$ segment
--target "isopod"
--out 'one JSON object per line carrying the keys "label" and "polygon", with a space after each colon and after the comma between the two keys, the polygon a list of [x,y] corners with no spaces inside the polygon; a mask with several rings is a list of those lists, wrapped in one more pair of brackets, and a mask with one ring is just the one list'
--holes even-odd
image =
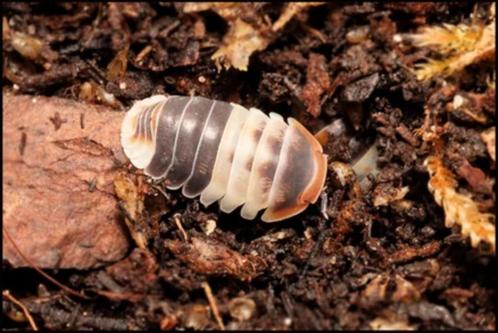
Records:
{"label": "isopod", "polygon": [[200,195],[200,201],[205,207],[218,200],[223,212],[230,213],[243,204],[240,214],[244,219],[253,220],[261,209],[266,209],[261,218],[265,223],[283,220],[299,214],[311,203],[316,203],[325,181],[327,168],[327,156],[323,153],[321,145],[309,131],[295,119],[289,117],[286,123],[283,117],[275,113],[267,115],[257,108],[246,109],[238,104],[198,97],[156,95],[134,103],[123,120],[121,131],[121,143],[125,153],[133,165],[155,180],[161,179],[169,190],[182,188],[182,194],[190,199]]}

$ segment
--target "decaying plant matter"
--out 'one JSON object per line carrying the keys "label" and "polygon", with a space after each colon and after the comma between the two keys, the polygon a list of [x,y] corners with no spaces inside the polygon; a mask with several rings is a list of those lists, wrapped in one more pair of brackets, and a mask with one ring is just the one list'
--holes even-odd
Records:
{"label": "decaying plant matter", "polygon": [[456,191],[457,183],[451,171],[446,168],[441,158],[431,154],[424,163],[431,177],[428,184],[428,188],[432,192],[437,203],[444,208],[445,214],[445,226],[449,228],[456,224],[460,225],[462,235],[470,238],[471,244],[474,248],[482,241],[488,243],[495,252],[495,226],[492,221],[495,219],[494,215],[487,213],[481,213],[476,203],[468,196],[461,194]]}
{"label": "decaying plant matter", "polygon": [[185,13],[189,13],[208,10],[212,10],[225,19],[229,25],[229,30],[224,37],[221,47],[210,58],[214,60],[219,72],[222,64],[226,70],[232,67],[242,71],[247,71],[250,57],[254,52],[264,50],[273,40],[276,36],[276,32],[282,29],[294,16],[308,7],[315,6],[323,4],[323,2],[299,2],[287,4],[283,12],[278,20],[272,24],[267,16],[261,13],[260,9],[266,4],[264,3],[235,3],[231,2],[223,3],[199,3],[191,2],[185,4],[183,9]]}
{"label": "decaying plant matter", "polygon": [[495,4],[493,3],[490,8],[489,16],[487,25],[474,18],[470,24],[462,23],[455,25],[446,23],[440,26],[436,26],[424,27],[420,33],[409,35],[417,47],[432,47],[443,56],[441,60],[429,59],[425,62],[417,65],[416,73],[418,80],[426,80],[436,76],[448,76],[457,73],[469,65],[484,60],[494,60],[496,52],[495,32],[496,28],[495,11]]}

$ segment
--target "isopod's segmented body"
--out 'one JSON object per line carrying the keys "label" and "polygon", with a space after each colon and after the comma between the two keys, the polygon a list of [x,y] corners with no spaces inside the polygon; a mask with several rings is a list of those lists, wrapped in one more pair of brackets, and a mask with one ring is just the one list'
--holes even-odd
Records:
{"label": "isopod's segmented body", "polygon": [[167,189],[177,189],[183,186],[182,193],[190,199],[199,195],[201,203],[206,206],[218,200],[222,211],[228,213],[242,205],[241,216],[246,219],[254,219],[260,210],[267,209],[260,219],[266,222],[283,220],[301,212],[318,198],[326,178],[327,160],[318,141],[296,119],[288,118],[288,125],[280,115],[272,113],[268,116],[256,108],[247,109],[239,105],[200,97],[168,96],[156,95],[135,103],[127,113],[122,124],[121,140],[124,151],[135,167],[144,169],[145,174],[155,179],[164,179]]}

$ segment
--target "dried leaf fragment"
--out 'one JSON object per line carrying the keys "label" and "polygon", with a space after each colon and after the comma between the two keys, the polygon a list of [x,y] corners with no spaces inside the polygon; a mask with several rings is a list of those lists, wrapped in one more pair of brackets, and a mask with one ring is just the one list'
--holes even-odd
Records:
{"label": "dried leaf fragment", "polygon": [[268,46],[270,39],[264,36],[263,31],[267,30],[267,26],[262,28],[264,29],[258,30],[238,17],[235,22],[230,28],[229,32],[225,36],[223,40],[222,45],[212,56],[211,59],[215,61],[218,71],[221,69],[220,63],[222,63],[225,69],[232,67],[243,71],[247,71],[250,57],[254,52],[263,50]]}
{"label": "dried leaf fragment", "polygon": [[35,36],[12,30],[8,28],[3,30],[3,41],[9,42],[14,49],[25,58],[31,60],[42,63],[45,69],[50,69],[52,63],[58,58],[58,54],[52,50],[47,42]]}
{"label": "dried leaf fragment", "polygon": [[39,39],[21,32],[15,32],[13,31],[11,35],[11,43],[13,48],[26,58],[31,60],[35,60],[40,57],[43,47],[43,42]]}
{"label": "dried leaf fragment", "polygon": [[394,278],[394,283],[395,281],[396,288],[394,292],[391,297],[393,301],[397,302],[410,303],[419,300],[421,296],[420,292],[412,283],[405,279],[400,275],[396,274]]}
{"label": "dried leaf fragment", "polygon": [[147,240],[144,234],[136,230],[134,222],[142,218],[144,207],[144,195],[130,177],[124,174],[119,174],[114,181],[114,189],[117,197],[123,201],[123,207],[126,211],[127,216],[126,216],[125,220],[132,237],[139,248],[144,249],[146,248]]}
{"label": "dried leaf fragment", "polygon": [[471,245],[475,248],[481,240],[491,245],[494,253],[495,249],[495,226],[492,221],[494,221],[494,215],[480,212],[476,203],[469,197],[456,192],[457,183],[451,171],[445,167],[441,158],[433,155],[427,158],[424,163],[429,173],[430,177],[428,185],[429,190],[433,193],[436,203],[443,207],[445,214],[445,227],[451,227],[456,223],[460,225],[462,236],[470,237]]}
{"label": "dried leaf fragment", "polygon": [[371,305],[380,302],[384,301],[386,298],[388,285],[389,281],[389,277],[384,274],[379,274],[371,280],[363,291],[362,296],[367,304]]}
{"label": "dried leaf fragment", "polygon": [[185,314],[184,325],[189,328],[192,328],[196,330],[201,330],[205,328],[209,324],[210,320],[209,315],[209,307],[202,304],[195,304],[189,307],[185,310]]}
{"label": "dried leaf fragment", "polygon": [[189,2],[184,5],[183,10],[186,13],[192,13],[202,11],[211,10],[215,12],[227,21],[229,25],[229,30],[224,37],[220,48],[212,55],[211,59],[215,61],[218,71],[221,71],[221,63],[226,70],[232,67],[246,72],[251,54],[257,51],[265,49],[271,41],[270,28],[264,21],[262,16],[257,13],[258,8],[265,3],[248,3],[224,2],[203,3]]}
{"label": "dried leaf fragment", "polygon": [[272,25],[268,17],[258,12],[259,8],[267,4],[262,2],[250,3],[220,2],[204,3],[188,2],[183,7],[184,13],[190,13],[208,10],[214,11],[228,22],[229,30],[223,38],[222,44],[216,52],[212,55],[211,59],[215,61],[216,66],[219,72],[222,66],[226,69],[233,67],[242,71],[247,71],[250,57],[254,52],[264,50],[273,41],[276,36],[276,32],[282,28],[297,14],[307,8],[323,4],[323,2],[297,3],[289,3],[277,21]]}
{"label": "dried leaf fragment", "polygon": [[137,219],[142,212],[144,207],[143,202],[143,195],[141,195],[136,184],[126,175],[119,174],[114,181],[114,187],[116,195],[122,200],[124,201],[124,205],[130,215],[133,219]]}
{"label": "dried leaf fragment", "polygon": [[117,52],[115,56],[112,60],[107,67],[107,77],[111,80],[115,80],[121,77],[126,73],[128,61],[127,57],[129,49],[129,45],[125,45],[125,47]]}

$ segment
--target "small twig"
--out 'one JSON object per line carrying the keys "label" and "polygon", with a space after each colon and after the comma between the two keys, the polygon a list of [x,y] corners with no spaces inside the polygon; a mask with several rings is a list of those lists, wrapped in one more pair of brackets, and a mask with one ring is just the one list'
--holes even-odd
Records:
{"label": "small twig", "polygon": [[185,242],[188,242],[189,238],[188,239],[188,235],[184,229],[181,222],[180,214],[176,213],[173,217],[173,219],[176,225],[180,231]]}
{"label": "small twig", "polygon": [[26,306],[19,300],[10,294],[9,290],[4,290],[2,293],[3,296],[21,308],[23,312],[25,317],[28,321],[29,322],[31,327],[34,331],[38,331],[38,328],[34,320]]}
{"label": "small twig", "polygon": [[212,293],[212,291],[208,283],[204,282],[200,285],[202,285],[211,308],[221,330],[225,330],[225,329],[219,310],[217,306],[216,301]]}
{"label": "small twig", "polygon": [[151,45],[147,45],[144,49],[141,50],[137,56],[136,55],[135,62],[137,63],[141,62],[145,57],[146,56],[152,51],[152,47]]}
{"label": "small twig", "polygon": [[90,298],[64,285],[53,278],[38,267],[29,259],[22,253],[7,231],[4,225],[3,227],[3,232],[6,237],[11,243],[14,247],[16,251],[26,263],[44,277],[62,289],[72,295],[85,299],[90,299]]}

